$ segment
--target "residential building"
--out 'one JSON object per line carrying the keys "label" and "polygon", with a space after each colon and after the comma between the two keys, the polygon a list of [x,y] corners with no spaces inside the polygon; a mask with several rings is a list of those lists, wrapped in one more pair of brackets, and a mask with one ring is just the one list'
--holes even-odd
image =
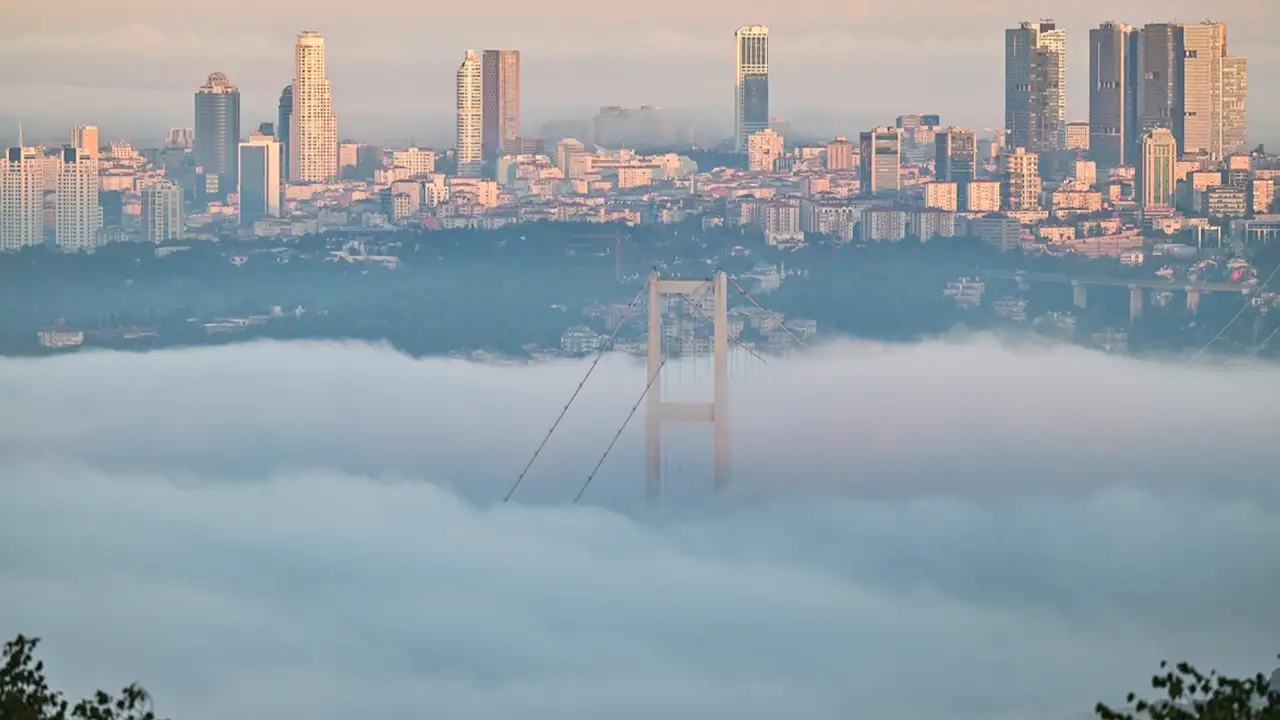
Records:
{"label": "residential building", "polygon": [[1090,148],[1091,136],[1090,125],[1086,122],[1080,122],[1069,122],[1066,127],[1066,150],[1087,152]]}
{"label": "residential building", "polygon": [[66,146],[59,151],[60,165],[57,180],[55,222],[55,243],[59,250],[72,252],[95,250],[101,243],[102,212],[98,197],[99,187],[98,162],[87,153],[71,146]]}
{"label": "residential building", "polygon": [[304,31],[298,35],[295,50],[295,77],[292,86],[292,106],[288,138],[290,182],[307,183],[326,182],[338,177],[338,138],[337,119],[333,111],[331,85],[326,75],[324,38],[317,32]]}
{"label": "residential building", "polygon": [[482,136],[483,114],[483,77],[481,61],[474,50],[467,50],[456,76],[456,145],[457,175],[464,177],[481,177],[483,165],[483,140]]}
{"label": "residential building", "polygon": [[937,133],[935,139],[935,177],[938,181],[957,183],[957,202],[961,208],[966,204],[966,191],[969,182],[975,179],[978,165],[976,136],[973,131],[960,127],[952,127]]}
{"label": "residential building", "polygon": [[170,180],[162,178],[141,190],[141,217],[144,241],[158,244],[166,241],[181,239],[183,235],[183,213],[182,209],[183,195],[181,187]]}
{"label": "residential building", "polygon": [[827,144],[826,159],[826,169],[834,171],[854,169],[853,156],[853,144],[843,136],[838,136]]}
{"label": "residential building", "polygon": [[924,207],[955,212],[960,208],[958,193],[958,183],[949,181],[927,182],[924,186]]}
{"label": "residential building", "polygon": [[44,240],[43,216],[44,178],[44,159],[35,148],[25,148],[20,145],[6,148],[0,162],[0,251],[11,252],[27,247],[42,245]]}
{"label": "residential building", "polygon": [[751,135],[748,139],[747,149],[748,163],[748,170],[755,172],[771,172],[776,169],[777,160],[783,155],[784,138],[769,127]]}
{"label": "residential building", "polygon": [[1224,57],[1223,62],[1222,85],[1223,89],[1222,148],[1224,155],[1228,156],[1235,153],[1244,153],[1249,151],[1247,120],[1247,102],[1248,88],[1246,59],[1237,57]]}
{"label": "residential building", "polygon": [[1040,210],[1040,198],[1043,188],[1043,183],[1039,171],[1039,154],[1028,152],[1025,148],[1019,147],[1001,154],[1000,163],[1000,170],[1002,178],[1002,209],[1013,211]]}
{"label": "residential building", "polygon": [[72,128],[71,135],[71,142],[72,146],[82,151],[89,157],[95,160],[99,160],[101,144],[98,127],[90,125],[79,125]]}

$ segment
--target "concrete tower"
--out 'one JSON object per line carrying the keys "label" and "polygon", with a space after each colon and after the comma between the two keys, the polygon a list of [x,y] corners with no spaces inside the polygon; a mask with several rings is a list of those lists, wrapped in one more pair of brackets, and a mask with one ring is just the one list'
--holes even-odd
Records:
{"label": "concrete tower", "polygon": [[752,135],[769,127],[769,30],[766,25],[743,26],[735,32],[735,152],[746,152],[747,139]]}
{"label": "concrete tower", "polygon": [[330,84],[325,72],[325,50],[324,39],[318,32],[304,31],[298,35],[295,51],[295,77],[292,86],[292,108],[288,135],[290,180],[294,182],[325,182],[338,176],[338,141],[337,120],[333,110]]}
{"label": "concrete tower", "polygon": [[13,252],[25,247],[42,245],[44,238],[43,222],[44,158],[33,148],[22,148],[20,139],[18,146],[7,148],[0,159],[0,252]]}
{"label": "concrete tower", "polygon": [[480,177],[483,165],[483,142],[482,136],[483,114],[483,76],[481,62],[474,50],[468,50],[457,72],[456,81],[456,145],[457,175],[465,177]]}
{"label": "concrete tower", "polygon": [[1171,130],[1157,127],[1147,130],[1141,142],[1141,161],[1137,169],[1137,199],[1143,208],[1173,205],[1176,188],[1176,167],[1178,159],[1178,144]]}

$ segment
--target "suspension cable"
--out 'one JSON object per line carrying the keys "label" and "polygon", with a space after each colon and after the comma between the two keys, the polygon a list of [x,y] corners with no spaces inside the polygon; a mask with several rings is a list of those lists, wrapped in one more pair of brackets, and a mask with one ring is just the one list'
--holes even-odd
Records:
{"label": "suspension cable", "polygon": [[[1212,345],[1224,335],[1228,330],[1244,313],[1249,308],[1250,303],[1246,301],[1235,315],[1202,347],[1193,354],[1190,359],[1194,360],[1209,349]],[[1276,276],[1280,271],[1280,265],[1279,263],[1263,283],[1257,286],[1258,293],[1265,288]]]}
{"label": "suspension cable", "polygon": [[573,504],[577,504],[615,446],[623,432],[626,428],[650,390],[661,375],[661,371],[666,363],[665,355],[653,374],[609,444],[573,500]]}
{"label": "suspension cable", "polygon": [[[803,347],[807,348],[808,344],[793,331],[785,325],[777,315],[764,307],[734,279],[726,274],[726,279],[750,302],[758,309],[764,313],[788,335]],[[722,269],[718,272],[724,272]]]}
{"label": "suspension cable", "polygon": [[635,297],[628,305],[614,330],[607,340],[602,345],[588,369],[567,402],[541,441],[509,490],[504,497],[503,504],[507,503],[514,494],[562,421],[605,354],[610,349],[625,323],[636,306],[645,295],[647,286],[639,291]]}

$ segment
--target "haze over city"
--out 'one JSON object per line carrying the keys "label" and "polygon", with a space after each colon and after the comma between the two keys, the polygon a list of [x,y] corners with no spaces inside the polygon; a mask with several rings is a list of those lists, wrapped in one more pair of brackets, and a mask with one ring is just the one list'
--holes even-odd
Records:
{"label": "haze over city", "polygon": [[[373,6],[333,1],[288,0],[267,6],[235,0],[220,3],[216,12],[191,13],[186,6],[152,0],[131,2],[126,13],[107,3],[57,1],[14,6],[0,32],[0,138],[16,139],[16,122],[25,122],[29,140],[61,141],[72,124],[97,124],[110,137],[159,139],[168,128],[189,126],[191,92],[213,71],[225,72],[243,93],[246,128],[274,118],[279,92],[293,77],[291,44],[302,28],[323,33],[341,135],[372,142],[409,141],[444,146],[452,139],[454,72],[466,47],[520,48],[525,133],[533,133],[548,120],[589,119],[601,105],[660,105],[692,117],[714,137],[732,133],[733,29],[746,24],[767,24],[771,30],[771,111],[811,137],[849,134],[911,112],[940,113],[948,124],[1000,128],[1003,97],[1003,31],[1019,21],[1050,17],[1067,30],[1067,102],[1069,119],[1088,117],[1088,30],[1107,20],[1136,24],[1213,19],[1228,24],[1230,53],[1248,58],[1251,85],[1259,91],[1280,85],[1280,52],[1269,32],[1280,19],[1280,8],[1272,3],[1235,0],[1208,7],[1191,0],[1132,0],[1044,5],[1020,0],[960,4],[930,1],[889,7],[872,2],[730,3],[719,0],[691,4],[665,0],[640,4],[491,2],[480,12],[468,5],[426,5],[405,0],[386,0]],[[1280,145],[1280,102],[1269,92],[1255,92],[1250,99],[1250,142]]]}

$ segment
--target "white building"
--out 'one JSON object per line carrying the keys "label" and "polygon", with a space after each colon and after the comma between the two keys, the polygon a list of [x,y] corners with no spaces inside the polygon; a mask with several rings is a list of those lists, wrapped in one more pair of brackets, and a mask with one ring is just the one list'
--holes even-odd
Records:
{"label": "white building", "polygon": [[92,251],[100,245],[102,221],[102,212],[99,200],[98,162],[85,152],[74,147],[66,146],[60,152],[61,164],[57,182],[56,197],[55,239],[57,247],[63,251]]}
{"label": "white building", "polygon": [[288,148],[290,153],[289,166],[290,182],[324,182],[338,176],[338,141],[337,120],[333,110],[330,84],[325,73],[325,50],[324,39],[318,32],[305,31],[298,35],[295,51],[295,75],[293,86]]}
{"label": "white building", "polygon": [[141,190],[141,219],[145,241],[159,244],[167,240],[181,239],[183,233],[182,207],[183,197],[182,189],[173,181],[166,179],[160,179]]}
{"label": "white building", "polygon": [[466,177],[480,177],[483,165],[482,145],[483,117],[483,84],[482,65],[474,50],[467,50],[464,59],[457,72],[456,81],[456,144],[457,174]]}
{"label": "white building", "polygon": [[771,172],[775,170],[777,161],[783,154],[784,146],[784,138],[769,127],[751,135],[747,141],[748,170],[755,172]]}
{"label": "white building", "polygon": [[412,147],[404,150],[396,150],[391,153],[391,166],[406,169],[411,177],[427,175],[435,172],[436,154],[433,150],[428,150]]}
{"label": "white building", "polygon": [[6,149],[0,160],[0,251],[11,252],[30,246],[37,246],[43,243],[44,158],[35,149],[16,146]]}
{"label": "white building", "polygon": [[250,225],[259,220],[269,217],[281,217],[281,165],[283,148],[273,137],[254,132],[247,141],[239,145],[238,179],[239,197],[239,222],[244,225]]}

